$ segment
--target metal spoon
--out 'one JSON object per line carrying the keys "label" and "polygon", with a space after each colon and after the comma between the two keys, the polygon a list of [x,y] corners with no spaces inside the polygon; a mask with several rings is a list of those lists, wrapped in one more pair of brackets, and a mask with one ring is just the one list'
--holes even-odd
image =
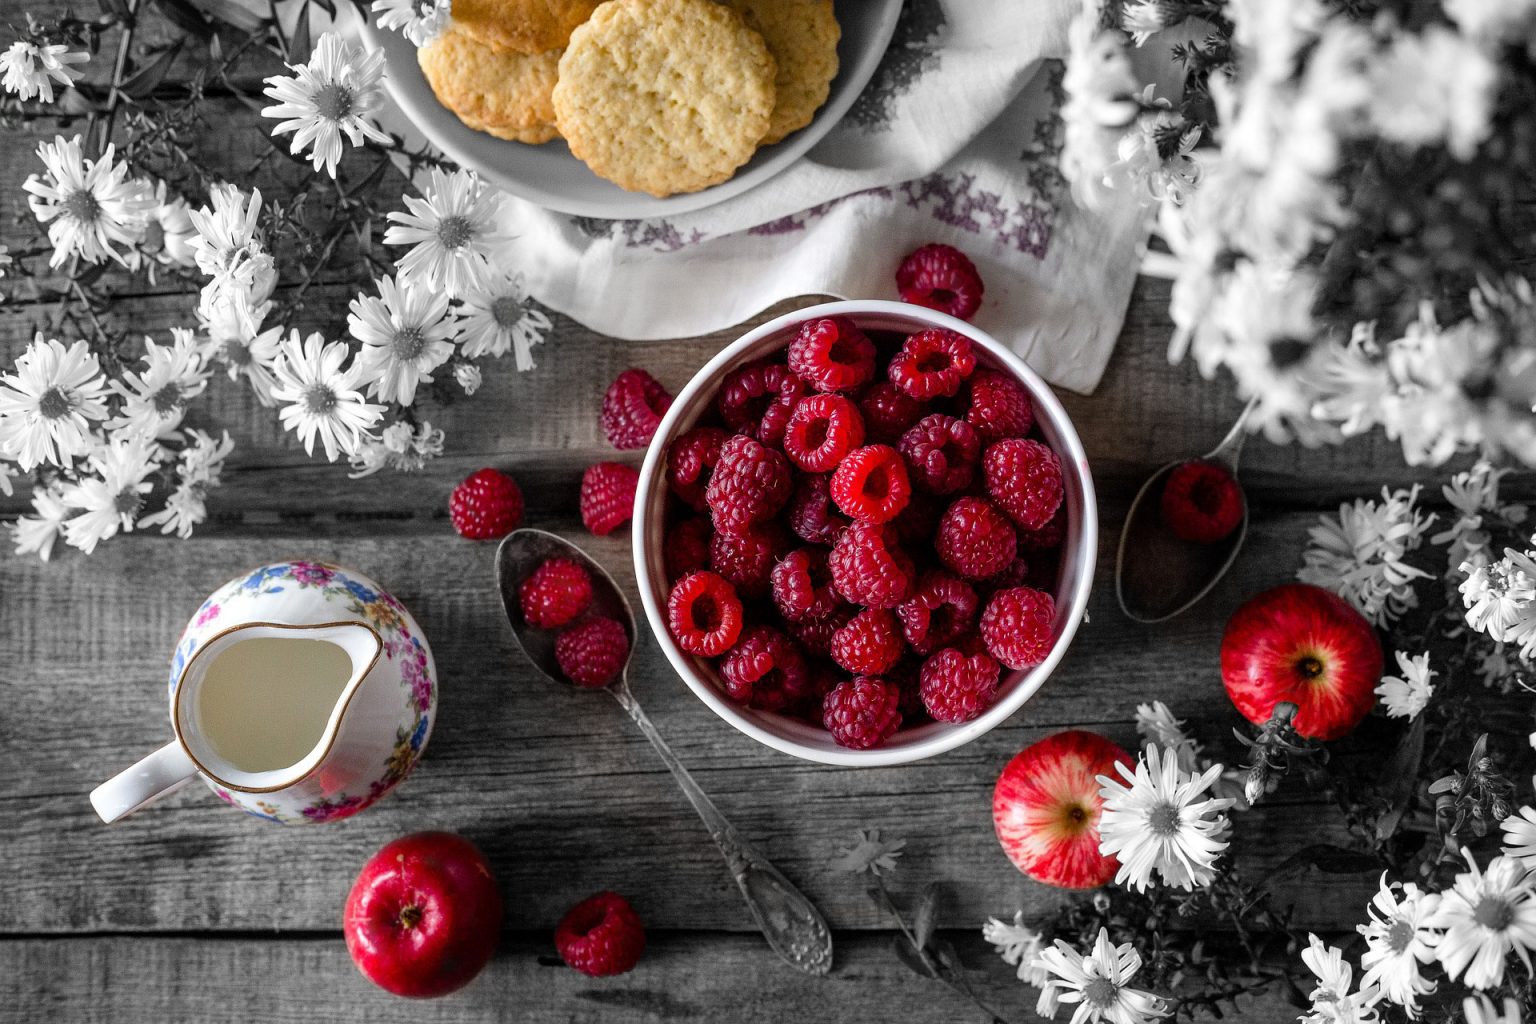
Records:
{"label": "metal spoon", "polygon": [[[654,747],[711,833],[767,942],[789,965],[812,975],[827,975],[832,963],[832,935],[818,909],[739,833],[692,778],[644,713],[627,683],[628,659],[622,672],[606,689],[628,713]],[[530,627],[523,619],[517,591],[523,580],[541,563],[554,555],[572,559],[585,566],[593,581],[593,611],[623,623],[634,648],[636,622],[627,600],[608,573],[580,548],[556,535],[538,529],[518,529],[501,542],[496,561],[497,582],[507,618],[522,651],[546,678],[571,685],[560,673],[554,655],[554,633]]]}
{"label": "metal spoon", "polygon": [[[1241,524],[1228,537],[1209,545],[1182,540],[1161,522],[1160,498],[1166,478],[1184,459],[1160,467],[1141,487],[1128,511],[1118,547],[1115,575],[1116,594],[1122,611],[1134,621],[1147,624],[1165,621],[1187,611],[1207,595],[1231,567],[1245,539],[1248,526],[1248,505],[1244,494]],[[1252,399],[1219,445],[1201,458],[1221,464],[1236,478],[1239,459],[1247,434],[1243,427],[1259,399]]]}

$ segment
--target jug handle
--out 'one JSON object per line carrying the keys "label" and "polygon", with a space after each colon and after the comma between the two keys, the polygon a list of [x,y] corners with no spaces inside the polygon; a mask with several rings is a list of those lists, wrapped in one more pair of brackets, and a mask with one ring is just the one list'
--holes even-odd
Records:
{"label": "jug handle", "polygon": [[197,767],[179,741],[172,741],[148,755],[137,763],[91,791],[90,801],[96,812],[105,823],[112,823],[171,793],[196,776]]}

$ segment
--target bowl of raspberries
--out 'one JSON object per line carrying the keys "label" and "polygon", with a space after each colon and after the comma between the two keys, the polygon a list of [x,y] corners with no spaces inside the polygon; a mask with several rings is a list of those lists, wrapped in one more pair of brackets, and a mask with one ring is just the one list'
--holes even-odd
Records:
{"label": "bowl of raspberries", "polygon": [[1003,722],[1041,686],[1064,653],[1084,614],[1096,559],[1097,519],[1092,481],[1079,438],[1061,406],[1041,379],[998,341],[954,316],[907,303],[848,300],[800,310],[762,325],[721,351],[682,389],[657,430],[640,473],[635,504],[634,551],[642,606],[661,647],[693,692],[726,721],[763,744],[803,758],[832,764],[881,765],[915,761],[962,745]]}

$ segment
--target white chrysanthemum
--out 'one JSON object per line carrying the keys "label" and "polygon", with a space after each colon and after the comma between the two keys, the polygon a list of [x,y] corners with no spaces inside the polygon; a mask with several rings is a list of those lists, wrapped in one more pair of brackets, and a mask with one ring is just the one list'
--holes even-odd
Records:
{"label": "white chrysanthemum", "polygon": [[1163,701],[1139,704],[1136,711],[1136,729],[1145,744],[1165,747],[1175,751],[1180,769],[1187,772],[1195,772],[1201,748],[1197,741],[1186,732],[1184,722],[1178,719]]}
{"label": "white chrysanthemum", "polygon": [[43,562],[49,561],[55,544],[62,532],[65,521],[74,512],[62,501],[62,488],[56,485],[37,489],[32,496],[33,515],[19,517],[12,528],[15,551],[18,555],[36,553]]}
{"label": "white chrysanthemum", "polygon": [[1431,543],[1447,547],[1448,575],[1460,578],[1462,564],[1470,563],[1475,567],[1486,564],[1491,558],[1491,537],[1485,526],[1485,517],[1493,513],[1516,525],[1525,521],[1528,511],[1525,505],[1500,505],[1500,481],[1510,470],[1496,469],[1485,459],[1479,459],[1471,469],[1455,474],[1449,483],[1441,488],[1444,498],[1458,514],[1451,527],[1430,537]]}
{"label": "white chrysanthemum", "polygon": [[1177,750],[1149,746],[1132,770],[1123,764],[1115,765],[1124,780],[1098,775],[1103,804],[1099,827],[1101,854],[1117,857],[1121,863],[1114,881],[1144,893],[1155,871],[1164,884],[1189,890],[1209,885],[1215,876],[1215,862],[1227,847],[1228,822],[1223,812],[1233,804],[1230,799],[1205,797],[1206,790],[1221,776],[1223,765],[1213,765],[1198,776],[1180,769]]}
{"label": "white chrysanthemum", "polygon": [[295,431],[308,454],[312,454],[316,435],[320,438],[328,460],[334,462],[340,454],[356,455],[382,416],[384,407],[366,402],[360,390],[359,371],[355,361],[344,371],[341,366],[348,358],[348,346],[342,342],[326,343],[318,331],[303,339],[295,329],[283,343],[274,371],[276,381],[273,398],[284,405],[279,415],[285,429]]}
{"label": "white chrysanthemum", "polygon": [[0,374],[0,453],[16,460],[25,472],[45,462],[67,468],[72,459],[87,454],[93,443],[90,424],[106,417],[106,386],[96,358],[83,340],[67,346],[39,334],[17,360],[14,374]]}
{"label": "white chrysanthemum", "polygon": [[108,429],[116,431],[143,432],[155,437],[166,437],[180,425],[187,403],[205,390],[211,371],[205,366],[205,355],[192,331],[182,328],[173,328],[171,345],[159,346],[151,338],[145,337],[144,372],[125,372],[122,381],[112,381],[111,388],[124,398],[124,404],[117,417],[107,423]]}
{"label": "white chrysanthemum", "polygon": [[235,446],[226,430],[218,440],[203,431],[194,429],[188,431],[187,445],[179,455],[176,469],[177,483],[162,510],[142,518],[138,525],[146,527],[159,525],[163,534],[175,533],[181,540],[191,537],[195,526],[203,522],[207,517],[206,499],[208,490],[220,484],[224,462]]}
{"label": "white chrysanthemum", "polygon": [[1410,657],[1397,650],[1395,656],[1402,676],[1383,676],[1375,691],[1380,697],[1389,717],[1414,718],[1424,710],[1435,689],[1430,681],[1437,673],[1429,667],[1429,653],[1425,652],[1415,657]]}
{"label": "white chrysanthemum", "polygon": [[454,369],[454,378],[466,396],[473,396],[479,389],[483,381],[483,375],[478,366],[467,362],[460,362]]}
{"label": "white chrysanthemum", "polygon": [[168,185],[162,180],[153,184],[143,181],[139,182],[141,197],[147,202],[142,234],[133,253],[156,263],[168,266],[191,267],[196,263],[192,243],[196,233],[185,198],[168,195]]}
{"label": "white chrysanthemum", "polygon": [[1120,12],[1122,30],[1131,35],[1134,43],[1138,47],[1143,46],[1152,35],[1169,26],[1171,12],[1158,0],[1128,0],[1123,5]]}
{"label": "white chrysanthemum", "polygon": [[1341,505],[1337,518],[1325,516],[1308,532],[1312,543],[1303,555],[1304,566],[1297,572],[1297,579],[1336,592],[1376,626],[1387,626],[1418,602],[1412,583],[1430,574],[1405,562],[1405,557],[1421,545],[1424,533],[1436,517],[1419,511],[1416,504],[1420,488],[1416,484],[1412,489],[1393,492],[1384,487],[1380,503],[1361,499]]}
{"label": "white chrysanthemum", "polygon": [[1370,116],[1382,138],[1413,148],[1442,144],[1459,160],[1469,160],[1488,133],[1499,76],[1498,66],[1476,43],[1445,26],[1430,24],[1419,32],[1398,31],[1372,65],[1373,91]]}
{"label": "white chrysanthemum", "polygon": [[531,347],[542,342],[552,325],[548,317],[530,303],[521,274],[500,274],[465,294],[460,312],[460,342],[463,355],[471,360],[486,355],[500,358],[510,350],[514,352],[516,368],[523,372],[535,368]]}
{"label": "white chrysanthemum", "polygon": [[65,44],[48,44],[39,46],[24,40],[17,40],[0,57],[0,86],[25,101],[40,98],[45,104],[54,102],[54,83],[69,89],[79,76],[72,66],[89,62],[89,54],[85,52],[71,52]]}
{"label": "white chrysanthemum", "polygon": [[283,329],[277,326],[251,336],[240,333],[218,333],[210,326],[208,330],[208,357],[223,362],[230,380],[237,381],[244,377],[262,406],[271,407],[276,403],[272,393],[276,383],[274,372],[281,350]]}
{"label": "white chrysanthemum", "polygon": [[484,285],[490,278],[494,259],[506,241],[497,224],[504,197],[495,189],[485,187],[472,172],[459,170],[449,174],[435,167],[430,173],[430,182],[422,197],[403,196],[408,212],[389,212],[385,244],[412,247],[397,260],[400,276],[411,279],[432,291],[456,298]]}
{"label": "white chrysanthemum", "polygon": [[422,421],[414,430],[409,422],[397,421],[380,431],[379,436],[366,439],[358,452],[351,457],[351,479],[360,479],[386,469],[402,472],[415,472],[423,469],[430,460],[443,454],[444,430],[433,428],[430,422]]}
{"label": "white chrysanthemum", "polygon": [[1503,833],[1503,852],[1505,856],[1515,859],[1528,871],[1536,871],[1536,808],[1526,804],[1500,822]]}
{"label": "white chrysanthemum", "polygon": [[433,382],[432,372],[453,356],[456,327],[446,294],[399,278],[385,277],[375,281],[379,296],[358,295],[350,302],[348,319],[349,333],[362,344],[355,361],[359,381],[368,383],[371,396],[406,406],[413,404],[419,382]]}
{"label": "white chrysanthemum", "polygon": [[[1106,171],[1107,182],[1113,183],[1123,179],[1132,187],[1145,193],[1147,200],[1182,205],[1203,178],[1203,166],[1191,155],[1201,139],[1201,131],[1169,108],[1143,114],[1122,136],[1116,147],[1116,163]],[[1152,86],[1148,86],[1141,101],[1144,107],[1172,107],[1168,99],[1153,100]]]}
{"label": "white chrysanthemum", "polygon": [[1536,560],[1531,553],[1506,548],[1502,560],[1478,566],[1467,563],[1462,567],[1468,576],[1458,585],[1466,610],[1466,621],[1474,629],[1484,633],[1496,641],[1520,645],[1522,657],[1529,659],[1536,654]]}
{"label": "white chrysanthemum", "polygon": [[216,278],[227,277],[249,279],[264,269],[257,261],[265,252],[257,236],[262,199],[259,189],[252,189],[248,196],[233,184],[215,185],[210,194],[210,205],[188,211],[196,234],[190,241],[196,263],[203,272]]}
{"label": "white chrysanthemum", "polygon": [[1304,1024],[1372,1024],[1379,1019],[1373,1007],[1379,995],[1373,988],[1363,986],[1359,992],[1352,992],[1352,969],[1343,959],[1341,949],[1327,946],[1315,935],[1309,935],[1309,947],[1301,953],[1303,961],[1313,971],[1318,983],[1310,995],[1313,1005],[1309,1012],[1302,1014],[1299,1019]]}
{"label": "white chrysanthemum", "polygon": [[1041,953],[1030,966],[1047,973],[1047,979],[1041,990],[1037,1011],[1043,1016],[1052,1017],[1059,1003],[1078,1004],[1072,1018],[1073,1024],[1147,1024],[1166,1015],[1164,1000],[1151,993],[1131,988],[1129,984],[1141,966],[1141,958],[1129,943],[1111,944],[1107,930],[1101,928],[1091,952],[1084,956],[1059,939]]}
{"label": "white chrysanthemum", "polygon": [[60,267],[75,255],[93,264],[109,259],[125,262],[122,250],[131,248],[141,236],[148,203],[128,176],[127,165],[114,161],[114,146],[108,145],[99,159],[86,160],[82,155],[79,135],[68,141],[58,135],[53,142],[41,142],[37,151],[47,170],[46,178],[31,174],[22,185],[31,194],[28,201],[35,218],[48,225],[48,236],[54,249],[49,266]]}
{"label": "white chrysanthemum", "polygon": [[426,46],[436,38],[447,25],[451,12],[451,0],[373,0],[371,10],[378,14],[378,24],[384,29],[397,29],[417,47]]}
{"label": "white chrysanthemum", "polygon": [[1496,1006],[1487,996],[1479,995],[1463,999],[1463,1011],[1467,1024],[1523,1024],[1518,1002],[1513,997],[1505,997],[1501,1006]]}
{"label": "white chrysanthemum", "polygon": [[1428,925],[1444,931],[1436,946],[1437,957],[1452,981],[1460,978],[1470,987],[1481,990],[1496,986],[1503,981],[1509,954],[1514,951],[1529,971],[1531,948],[1536,945],[1536,894],[1522,864],[1512,857],[1498,856],[1482,871],[1468,852],[1468,871],[1457,875],[1453,887],[1442,892],[1440,903]]}
{"label": "white chrysanthemum", "polygon": [[343,151],[343,136],[354,146],[360,146],[365,138],[387,144],[389,137],[366,119],[382,102],[383,50],[367,53],[347,43],[333,31],[322,34],[307,64],[287,65],[295,75],[267,77],[264,95],[278,102],[261,110],[263,117],[284,119],[271,130],[274,136],[294,131],[290,153],[297,155],[308,148],[315,171],[323,169],[334,179]]}
{"label": "white chrysanthemum", "polygon": [[1025,925],[1022,911],[1016,911],[1011,924],[996,918],[989,918],[982,928],[983,939],[993,945],[1005,963],[1016,966],[1018,979],[1037,988],[1043,988],[1050,980],[1050,973],[1038,964],[1038,957],[1045,947],[1042,933]]}
{"label": "white chrysanthemum", "polygon": [[1438,938],[1428,923],[1439,903],[1439,895],[1425,892],[1411,882],[1400,885],[1388,882],[1387,875],[1383,873],[1379,889],[1368,906],[1369,922],[1356,927],[1368,945],[1361,957],[1362,989],[1377,988],[1387,1000],[1405,1007],[1413,1017],[1418,1015],[1417,998],[1435,991],[1435,983],[1422,977],[1421,966],[1435,960],[1434,945]]}
{"label": "white chrysanthemum", "polygon": [[1068,29],[1069,52],[1062,85],[1067,97],[1060,110],[1064,129],[1060,166],[1080,204],[1090,208],[1101,207],[1115,186],[1111,171],[1118,161],[1117,146],[1140,112],[1139,85],[1120,32],[1105,30],[1099,23],[1099,5],[1093,0],[1085,0]]}
{"label": "white chrysanthemum", "polygon": [[121,532],[132,532],[152,483],[148,478],[158,467],[163,450],[152,437],[130,435],[113,439],[93,453],[90,462],[93,473],[64,488],[62,499],[65,504],[80,512],[63,523],[65,542],[89,554],[103,541]]}

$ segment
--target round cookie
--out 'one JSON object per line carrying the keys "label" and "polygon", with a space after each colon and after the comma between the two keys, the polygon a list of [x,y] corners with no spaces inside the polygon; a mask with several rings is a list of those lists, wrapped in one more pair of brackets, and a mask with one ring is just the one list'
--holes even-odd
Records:
{"label": "round cookie", "polygon": [[839,70],[837,49],[841,33],[831,0],[725,0],[742,13],[748,25],[760,33],[777,63],[776,102],[768,131],[762,141],[764,145],[777,142],[793,132],[808,125],[828,97],[830,84]]}
{"label": "round cookie", "polygon": [[602,0],[453,0],[452,17],[468,33],[484,44],[519,53],[538,54],[563,48],[575,28],[588,20]]}
{"label": "round cookie", "polygon": [[748,26],[737,11],[714,0],[610,0],[573,34],[562,58],[553,97],[557,126],[575,155],[599,175],[627,189],[660,196],[697,191],[726,180],[751,157],[769,126],[774,105],[776,65],[762,37]]}
{"label": "round cookie", "polygon": [[499,50],[482,44],[454,21],[434,42],[418,50],[418,63],[438,99],[468,126],[503,138],[535,144],[546,142],[556,136],[551,95],[557,78],[560,50],[528,55]]}

